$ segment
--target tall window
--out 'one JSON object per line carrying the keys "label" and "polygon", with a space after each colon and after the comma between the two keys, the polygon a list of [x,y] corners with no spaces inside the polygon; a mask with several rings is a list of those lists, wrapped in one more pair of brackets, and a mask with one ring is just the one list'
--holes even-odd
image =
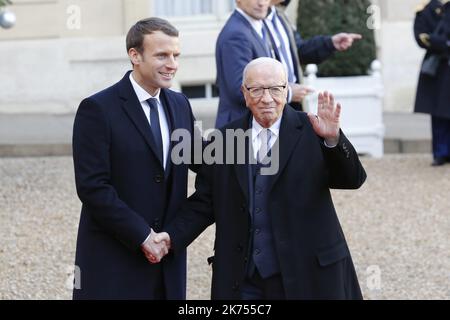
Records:
{"label": "tall window", "polygon": [[167,17],[180,17],[203,16],[216,16],[219,18],[225,15],[234,9],[235,4],[235,0],[154,0],[154,11],[156,16]]}

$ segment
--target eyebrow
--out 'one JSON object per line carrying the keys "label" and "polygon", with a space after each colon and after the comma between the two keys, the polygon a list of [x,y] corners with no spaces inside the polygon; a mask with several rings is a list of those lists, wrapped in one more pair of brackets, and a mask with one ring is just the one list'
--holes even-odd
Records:
{"label": "eyebrow", "polygon": [[[163,55],[169,55],[173,53],[168,51],[164,51],[160,50],[162,51],[156,51],[154,54],[154,56]],[[174,56],[178,56],[182,53],[178,52],[174,52],[173,54]]]}
{"label": "eyebrow", "polygon": [[285,86],[288,84],[286,83],[282,84],[275,84],[267,86],[261,85],[256,85],[258,84],[253,85],[243,84],[248,88],[262,88],[279,87]]}

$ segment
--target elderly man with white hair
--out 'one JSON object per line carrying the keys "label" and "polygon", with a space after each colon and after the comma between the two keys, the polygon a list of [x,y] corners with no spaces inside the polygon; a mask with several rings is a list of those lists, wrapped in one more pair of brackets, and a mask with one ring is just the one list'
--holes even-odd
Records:
{"label": "elderly man with white hair", "polygon": [[[224,136],[227,129],[233,132],[250,132],[248,140],[242,150],[233,143],[224,143],[223,154],[245,152],[249,160],[244,163],[216,163],[203,166],[196,178],[196,192],[190,197],[173,222],[157,238],[171,237],[171,249],[175,255],[186,247],[209,225],[216,223],[214,257],[208,260],[212,262],[212,299],[362,299],[361,293],[351,256],[332,201],[330,188],[347,189],[358,189],[366,179],[366,174],[354,149],[341,130],[339,122],[341,106],[335,103],[333,96],[326,92],[319,95],[318,115],[296,111],[286,104],[287,88],[287,77],[285,69],[281,63],[271,58],[261,58],[251,61],[244,70],[242,88],[248,110],[247,114],[220,130]],[[261,170],[274,161],[278,161],[277,171],[270,175],[263,175]]]}

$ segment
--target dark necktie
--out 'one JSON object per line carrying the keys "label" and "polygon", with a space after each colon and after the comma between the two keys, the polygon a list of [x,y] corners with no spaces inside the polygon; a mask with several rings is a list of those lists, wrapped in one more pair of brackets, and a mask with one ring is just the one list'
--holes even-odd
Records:
{"label": "dark necktie", "polygon": [[259,134],[260,140],[261,142],[260,147],[257,154],[257,161],[260,163],[267,164],[267,160],[266,157],[269,156],[270,158],[270,149],[271,131],[268,129],[263,129]]}
{"label": "dark necktie", "polygon": [[275,12],[272,19],[272,24],[277,37],[280,43],[280,50],[287,67],[288,75],[288,83],[292,83],[294,79],[293,73],[294,74],[290,64],[289,62],[289,58],[287,49],[281,33],[278,27],[277,22],[277,16],[276,12]]}
{"label": "dark necktie", "polygon": [[162,165],[163,163],[163,146],[162,137],[159,119],[158,104],[157,99],[153,98],[151,98],[147,100],[150,108],[150,124],[153,137],[155,142],[157,155],[161,162]]}
{"label": "dark necktie", "polygon": [[270,36],[270,32],[266,24],[263,19],[262,34],[262,38],[265,45],[268,56],[272,58],[276,59],[276,56],[272,42],[272,40]]}

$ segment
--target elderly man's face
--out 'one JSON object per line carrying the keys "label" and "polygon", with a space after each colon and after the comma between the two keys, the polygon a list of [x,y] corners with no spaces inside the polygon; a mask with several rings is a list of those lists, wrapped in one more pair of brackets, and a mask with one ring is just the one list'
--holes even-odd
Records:
{"label": "elderly man's face", "polygon": [[248,70],[246,79],[242,89],[247,106],[251,111],[256,121],[264,127],[268,128],[280,118],[287,100],[287,83],[285,73],[281,66],[269,64],[261,64],[255,66]]}

